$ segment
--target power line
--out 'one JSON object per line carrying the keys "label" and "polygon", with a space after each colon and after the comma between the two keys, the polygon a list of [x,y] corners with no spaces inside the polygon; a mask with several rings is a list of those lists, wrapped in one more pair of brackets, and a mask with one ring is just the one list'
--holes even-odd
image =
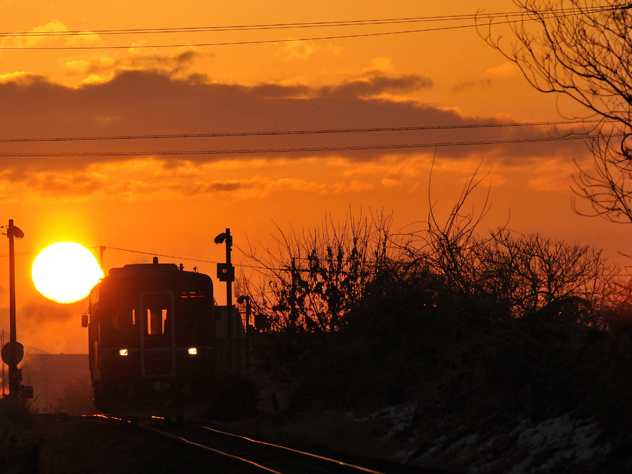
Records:
{"label": "power line", "polygon": [[335,27],[378,25],[448,21],[454,21],[473,20],[477,18],[493,18],[499,16],[511,17],[523,14],[519,12],[499,12],[479,15],[474,14],[416,17],[352,20],[346,20],[311,22],[278,23],[266,24],[234,25],[190,27],[141,28],[121,29],[70,30],[50,31],[34,31],[0,32],[0,37],[52,37],[75,36],[116,35],[183,33],[242,31],[282,29],[320,28]]}
{"label": "power line", "polygon": [[[527,143],[551,142],[556,141],[581,140],[596,138],[596,135],[582,134],[571,134],[561,137],[546,137],[515,139],[504,139],[452,142],[445,142],[410,144],[368,145],[346,146],[312,147],[253,149],[213,150],[150,151],[124,152],[52,152],[12,153],[0,152],[0,156],[7,157],[72,157],[76,156],[91,157],[130,156],[166,156],[209,155],[254,154],[279,153],[314,152],[342,151],[382,150],[393,149],[434,148],[444,147]],[[618,133],[612,136],[619,136]]]}
{"label": "power line", "polygon": [[[320,36],[297,38],[289,38],[262,40],[251,40],[224,42],[202,43],[163,44],[153,45],[123,45],[101,46],[16,46],[1,46],[0,50],[97,50],[120,49],[139,49],[162,48],[205,47],[268,44],[303,41],[313,41],[343,39],[397,35],[468,28],[472,28],[476,26],[475,24],[467,25],[443,27],[383,32]],[[507,21],[499,22],[492,24],[504,24],[508,23]]]}
{"label": "power line", "polygon": [[[452,30],[477,27],[476,23],[475,24],[464,25],[428,28],[382,32],[339,35],[320,36],[297,38],[270,39],[268,40],[249,40],[224,42],[202,43],[159,44],[149,45],[123,45],[101,46],[40,46],[1,46],[0,50],[97,50],[120,49],[135,49],[201,47],[250,45],[261,44],[270,44],[301,41],[312,41],[345,39],[386,36]],[[491,21],[487,24],[492,26],[512,23],[514,20],[506,20],[502,21]]]}
{"label": "power line", "polygon": [[[477,23],[470,24],[396,31],[296,38],[205,43],[193,43],[146,45],[81,46],[1,46],[0,50],[90,50],[167,48],[225,46],[267,44],[297,41],[312,41],[384,36],[451,30],[478,27]],[[318,24],[288,24],[284,26],[262,25],[251,27],[244,25],[240,27],[227,27],[223,30],[219,29],[214,31],[240,31],[249,29],[265,29],[298,28],[332,26],[345,26],[401,23],[427,21],[412,18],[399,20],[395,19],[378,22],[381,20],[368,20],[353,22],[322,22]],[[494,21],[494,14],[464,15],[459,18],[455,17],[450,20],[474,19],[475,20],[489,18],[488,26],[514,23],[516,20],[511,18],[528,16],[528,12],[507,12],[496,15],[504,16],[506,20]],[[176,33],[202,31],[213,31],[207,27],[191,27],[171,30],[167,28],[118,30],[100,30],[120,34],[157,33],[170,31]],[[604,7],[594,9],[578,10],[547,10],[539,19],[557,18],[585,13],[623,9]],[[5,37],[18,36],[27,37],[36,36],[40,33],[44,36],[67,36],[56,32],[21,32],[17,33],[4,33]],[[95,32],[74,30],[66,35],[94,35]],[[531,22],[534,18],[527,18]]]}
{"label": "power line", "polygon": [[[123,252],[154,256],[157,257],[170,258],[180,260],[214,264],[223,263],[218,261],[191,258],[180,256],[176,256],[143,251],[128,249],[105,246],[92,246],[94,247],[87,247],[91,249],[102,248],[109,250],[114,250]],[[236,266],[257,269],[268,269],[268,267],[258,266],[243,264],[234,264]],[[29,256],[36,255],[38,252],[24,252],[20,253],[16,253],[15,256]],[[9,256],[8,254],[0,254],[0,258],[5,258]]]}
{"label": "power line", "polygon": [[[119,35],[214,32],[263,30],[278,29],[290,29],[336,27],[377,25],[411,23],[436,22],[445,22],[471,20],[492,19],[503,17],[507,19],[519,17],[523,17],[528,13],[521,11],[506,11],[485,13],[480,12],[468,14],[405,17],[350,20],[341,20],[310,22],[275,23],[265,24],[225,25],[213,26],[179,27],[145,28],[113,29],[78,30],[46,31],[30,31],[0,32],[0,37],[49,37],[72,36]],[[593,13],[602,11],[617,10],[621,8],[603,7],[583,9],[551,9],[538,11],[546,16],[567,16],[582,13]]]}
{"label": "power line", "polygon": [[233,132],[198,133],[186,134],[125,135],[107,136],[46,137],[10,138],[0,138],[0,143],[56,142],[79,141],[103,141],[126,140],[155,139],[177,139],[261,136],[305,135],[318,134],[357,133],[444,130],[492,128],[519,127],[562,125],[571,125],[603,122],[603,120],[571,120],[566,121],[517,122],[511,123],[493,123],[471,124],[388,127],[302,130]]}
{"label": "power line", "polygon": [[[171,258],[179,260],[191,261],[214,264],[225,263],[214,261],[190,258],[186,257],[168,255],[136,250],[111,247],[103,247],[106,249],[138,254],[147,255],[158,257]],[[310,273],[312,270],[308,268],[293,268],[289,266],[277,266],[261,264],[257,265],[241,264],[233,263],[234,266],[261,270],[290,272],[294,271],[298,273]],[[387,263],[398,264],[408,264],[413,262],[399,260],[387,259]],[[372,266],[381,262],[373,260],[365,262]],[[632,276],[632,275],[624,273],[617,273],[610,276]],[[309,260],[304,257],[302,258],[296,258],[296,260],[303,261]],[[323,259],[325,263],[336,259]],[[343,263],[348,263],[351,261],[347,259]],[[348,274],[351,272],[345,271],[341,272]],[[4,257],[6,255],[0,255],[0,257]],[[99,247],[90,247],[94,249]]]}
{"label": "power line", "polygon": [[147,255],[158,257],[170,258],[189,261],[193,261],[205,263],[211,263],[215,264],[220,262],[200,259],[196,259],[179,256],[166,255],[162,254],[155,253],[142,251],[105,246],[104,249],[109,250],[113,250],[125,252],[132,253]]}
{"label": "power line", "polygon": [[[214,264],[225,263],[211,260],[197,259],[187,257],[170,255],[136,250],[113,247],[103,246],[104,249],[113,250],[144,255],[148,255],[157,257],[170,258],[178,260],[190,261]],[[234,266],[239,267],[278,272],[287,272],[308,273],[313,271],[311,269],[301,268],[293,268],[290,266],[281,267],[261,265],[254,265],[233,263]],[[400,264],[406,264],[412,262],[405,261],[393,260],[389,259],[387,263]],[[27,253],[16,253],[15,256],[25,256],[34,255],[38,252],[31,252]],[[628,277],[632,276],[628,273],[617,273],[609,276],[614,277],[619,276],[624,276]],[[377,261],[367,261],[366,263],[370,265],[377,264]],[[8,254],[0,254],[0,258],[8,257]],[[295,258],[298,260],[307,260],[307,258]],[[351,272],[345,271],[340,272],[344,274],[348,274]],[[97,246],[91,248],[101,248]],[[346,264],[350,260],[345,260]]]}
{"label": "power line", "polygon": [[[107,250],[113,250],[136,254],[147,255],[158,257],[170,258],[180,260],[191,261],[214,264],[225,263],[216,261],[190,258],[186,257],[169,255],[143,251],[104,246],[103,248]],[[233,263],[234,266],[254,269],[274,271],[291,271],[291,267],[280,267],[278,268],[270,266],[260,265],[253,265]],[[302,272],[309,272],[309,269],[296,269],[293,271]],[[392,262],[395,263],[404,263],[402,262]],[[367,262],[370,264],[376,262]],[[302,261],[306,259],[298,259]],[[90,247],[93,248],[100,248],[98,247]],[[1,257],[5,255],[0,255]]]}
{"label": "power line", "polygon": [[[215,264],[222,263],[224,262],[213,261],[211,260],[197,259],[186,257],[169,255],[143,251],[104,246],[104,249],[113,250],[144,255],[148,255],[158,257],[170,258],[179,260],[192,261],[197,262]],[[234,266],[257,269],[268,269],[268,267],[261,266],[257,266],[245,264],[239,264],[233,263]],[[94,248],[99,248],[97,247],[91,247]]]}

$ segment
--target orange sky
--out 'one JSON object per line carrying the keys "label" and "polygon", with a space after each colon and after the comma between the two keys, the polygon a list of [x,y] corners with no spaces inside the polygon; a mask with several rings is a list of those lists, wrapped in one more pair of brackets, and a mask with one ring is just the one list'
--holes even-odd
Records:
{"label": "orange sky", "polygon": [[[85,50],[0,50],[0,138],[138,135],[440,125],[556,120],[582,113],[573,104],[533,91],[517,70],[469,29],[385,36],[208,47],[149,48]],[[30,268],[37,252],[59,240],[75,241],[89,247],[107,246],[217,261],[223,259],[223,248],[212,243],[215,235],[230,226],[237,246],[269,246],[276,228],[318,228],[329,212],[336,221],[351,212],[382,209],[394,215],[396,228],[426,218],[428,175],[434,148],[418,149],[178,156],[0,157],[0,197],[3,223],[12,218],[27,236],[16,244],[18,284],[18,340],[49,352],[86,353],[87,333],[79,325],[85,302],[61,306],[38,295],[30,279]],[[162,1],[74,1],[0,0],[0,32],[47,31],[216,26],[412,17],[515,10],[511,0],[412,1],[384,2],[362,0],[306,2],[237,0],[225,2]],[[628,251],[627,227],[578,216],[571,209],[573,160],[585,161],[589,155],[581,142],[436,148],[433,196],[446,213],[466,179],[480,163],[489,174],[493,207],[484,224],[486,230],[510,220],[510,227],[518,231],[536,231],[568,241],[598,245],[613,259]],[[42,143],[0,143],[2,153],[61,152],[145,152],[179,150],[222,150],[425,143],[546,136],[547,128],[257,137]],[[0,38],[0,47],[58,47],[210,43],[332,36],[445,26],[442,22],[393,25],[265,30],[186,34],[95,35],[61,38]],[[0,327],[8,328],[8,258],[0,250]],[[112,250],[105,251],[106,268],[147,261],[152,257]],[[194,265],[214,277],[215,265],[182,261],[189,270]],[[218,285],[217,300],[223,303],[223,286]],[[234,260],[244,262],[237,249]]]}

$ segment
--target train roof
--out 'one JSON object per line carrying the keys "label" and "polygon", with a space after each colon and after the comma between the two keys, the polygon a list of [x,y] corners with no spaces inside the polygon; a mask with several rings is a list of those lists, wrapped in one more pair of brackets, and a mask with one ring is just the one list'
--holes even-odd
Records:
{"label": "train roof", "polygon": [[181,267],[173,263],[159,263],[156,256],[152,264],[128,264],[118,268],[110,268],[108,276],[115,279],[122,278],[134,278],[183,276],[187,278],[204,279],[210,280],[209,276],[201,273],[186,271]]}

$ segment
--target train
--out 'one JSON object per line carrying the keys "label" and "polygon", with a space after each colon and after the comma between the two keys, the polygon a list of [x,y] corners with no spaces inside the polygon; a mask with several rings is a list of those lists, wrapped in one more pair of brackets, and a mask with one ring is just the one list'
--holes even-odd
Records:
{"label": "train", "polygon": [[101,412],[129,419],[151,416],[181,419],[187,416],[200,416],[210,408],[216,369],[216,321],[212,280],[209,276],[195,271],[184,271],[183,266],[172,263],[160,263],[155,256],[153,262],[146,264],[129,264],[119,268],[113,268],[90,293],[88,310],[81,323],[88,329],[90,373],[94,392],[94,405]]}

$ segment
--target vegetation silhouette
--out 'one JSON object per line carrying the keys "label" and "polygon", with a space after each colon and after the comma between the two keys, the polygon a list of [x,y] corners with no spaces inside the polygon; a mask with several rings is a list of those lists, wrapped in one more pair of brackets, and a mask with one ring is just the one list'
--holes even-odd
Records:
{"label": "vegetation silhouette", "polygon": [[[241,291],[249,294],[254,309],[273,321],[265,333],[266,343],[256,346],[263,371],[290,391],[287,413],[327,412],[372,414],[393,406],[415,407],[407,433],[418,448],[407,460],[423,467],[460,469],[482,460],[479,453],[458,458],[438,449],[431,457],[423,457],[439,438],[457,439],[469,433],[494,446],[499,464],[488,472],[507,472],[504,455],[516,441],[508,435],[528,420],[532,423],[568,417],[577,420],[597,420],[602,439],[612,447],[609,456],[597,457],[581,466],[571,461],[568,472],[597,472],[601,469],[632,467],[630,456],[621,454],[629,444],[627,430],[632,419],[628,398],[632,385],[625,375],[632,367],[632,317],[628,277],[593,247],[560,241],[538,234],[519,234],[505,226],[483,234],[478,230],[490,206],[487,198],[478,212],[469,202],[486,177],[476,172],[467,182],[447,218],[441,220],[433,204],[421,231],[392,232],[390,218],[378,213],[362,219],[349,217],[338,227],[329,220],[319,231],[280,233],[278,253],[270,251],[252,259],[260,269],[258,285],[241,284]],[[553,450],[540,461],[548,463],[557,451]],[[346,279],[359,275],[352,284]]]}
{"label": "vegetation silhouette", "polygon": [[523,75],[535,89],[545,93],[556,93],[569,98],[585,107],[591,119],[603,119],[585,131],[593,131],[589,144],[593,157],[593,170],[578,165],[579,173],[575,180],[575,192],[590,203],[593,211],[579,213],[601,216],[614,222],[628,223],[632,222],[632,153],[629,142],[632,126],[632,106],[629,75],[632,56],[632,39],[629,33],[632,22],[632,12],[629,0],[513,0],[523,14],[519,20],[507,19],[510,26],[509,39],[495,28],[493,19],[482,16],[478,23],[479,33],[487,42],[520,68]]}
{"label": "vegetation silhouette", "polygon": [[275,250],[266,249],[262,256],[251,250],[249,256],[258,272],[254,277],[240,282],[240,291],[249,296],[254,313],[266,316],[270,330],[292,333],[304,332],[331,333],[346,327],[349,314],[376,297],[391,297],[412,287],[420,291],[440,284],[441,292],[455,297],[490,303],[489,319],[511,319],[544,310],[554,318],[575,319],[589,325],[604,326],[603,312],[625,301],[626,280],[618,266],[610,264],[600,251],[591,246],[561,241],[535,233],[522,234],[512,231],[505,225],[486,234],[479,233],[479,227],[490,207],[488,194],[480,210],[466,210],[471,197],[486,177],[477,170],[467,181],[453,208],[444,221],[440,220],[430,195],[428,216],[421,230],[393,232],[392,217],[381,212],[355,218],[349,214],[343,224],[335,225],[330,218],[320,228],[310,232],[280,232]]}

